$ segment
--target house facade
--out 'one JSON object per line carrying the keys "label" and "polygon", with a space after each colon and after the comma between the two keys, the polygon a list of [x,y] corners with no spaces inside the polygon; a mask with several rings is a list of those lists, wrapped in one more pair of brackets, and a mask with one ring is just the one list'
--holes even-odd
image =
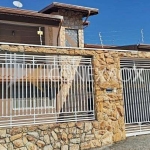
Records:
{"label": "house facade", "polygon": [[[144,59],[149,60],[150,56],[149,52],[116,49],[84,48],[84,26],[88,25],[88,17],[98,14],[98,9],[85,7],[59,3],[53,3],[38,12],[16,9],[4,8],[0,7],[0,73],[0,127],[0,149],[3,150],[54,150],[69,150],[88,149],[108,145],[118,141],[124,140],[126,136],[139,134],[144,132],[148,129],[138,130],[137,128],[142,126],[139,122],[149,122],[148,118],[138,118],[140,111],[145,105],[141,104],[140,106],[131,104],[131,101],[137,102],[134,94],[130,87],[134,87],[134,92],[141,93],[136,89],[141,89],[142,85],[137,79],[137,85],[127,78],[135,73],[133,60],[139,61]],[[137,69],[138,77],[144,75]],[[149,80],[147,71],[147,75],[143,77],[143,80]],[[143,100],[148,104],[148,96]],[[141,116],[148,114],[148,107],[147,112],[143,112]],[[148,85],[146,85],[144,91],[148,90]],[[138,96],[139,101],[141,98],[143,93]],[[122,82],[121,78],[125,79]]]}

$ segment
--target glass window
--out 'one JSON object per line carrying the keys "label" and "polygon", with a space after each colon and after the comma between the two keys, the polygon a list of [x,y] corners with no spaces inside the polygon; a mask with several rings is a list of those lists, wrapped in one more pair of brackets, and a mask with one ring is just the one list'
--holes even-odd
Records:
{"label": "glass window", "polygon": [[76,29],[65,29],[65,39],[66,47],[79,47],[79,41],[78,34],[78,30]]}

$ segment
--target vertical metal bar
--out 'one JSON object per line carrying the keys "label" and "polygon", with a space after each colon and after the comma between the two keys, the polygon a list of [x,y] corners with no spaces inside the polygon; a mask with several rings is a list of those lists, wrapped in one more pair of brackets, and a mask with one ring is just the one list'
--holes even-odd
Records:
{"label": "vertical metal bar", "polygon": [[[55,74],[55,77],[57,76],[57,78],[55,82],[55,98],[57,94],[59,93],[59,100],[57,101],[59,105],[59,108],[62,108],[62,113],[63,113],[63,109],[61,104],[60,101],[62,101],[63,97],[62,97],[62,92],[61,93],[59,87],[60,87],[62,81],[62,78],[60,80],[59,78],[58,75],[56,75],[56,73],[59,71],[56,72],[56,69],[54,74]],[[57,61],[59,56],[56,57],[57,59],[55,59],[55,64],[57,66],[56,68],[59,68],[59,64],[58,61]],[[59,112],[60,112],[60,109]],[[61,81],[60,81],[61,80]],[[56,89],[57,89],[57,90]]]}
{"label": "vertical metal bar", "polygon": [[30,91],[30,100],[29,101],[30,105],[29,103],[30,108],[29,106],[30,110],[30,116],[32,113],[32,94],[31,96],[32,90],[32,83],[31,85],[32,80],[31,77],[32,79],[31,75],[32,77],[31,69],[32,65],[30,64],[29,63],[30,76],[29,83],[30,89],[29,87]]}
{"label": "vertical metal bar", "polygon": [[[68,88],[67,93],[68,93],[67,100],[68,104],[67,111],[68,112],[70,113],[71,111],[70,107],[71,109],[70,98],[70,90],[69,92],[70,88]],[[65,82],[68,84],[66,85],[70,85],[70,81],[67,77],[67,79],[65,79]],[[69,68],[67,67],[70,72],[71,72],[70,76],[72,77],[71,67]],[[67,66],[68,66],[68,65],[67,64]]]}
{"label": "vertical metal bar", "polygon": [[[140,97],[141,97],[139,89],[140,87],[139,88],[139,83],[137,79],[136,80],[136,87],[135,85],[137,95],[135,95],[136,100],[135,98],[136,102],[137,111],[136,118],[136,122],[139,123],[140,123],[141,119],[140,112],[141,114],[141,110]],[[137,69],[137,71],[138,71],[138,70]],[[137,74],[136,73],[136,75],[137,75]]]}
{"label": "vertical metal bar", "polygon": [[[36,96],[37,100],[37,106],[38,112],[37,112],[39,115],[40,106],[39,102],[40,103],[39,90],[39,81],[40,83],[39,79],[40,81],[39,74],[39,65],[37,63],[37,77],[36,75],[37,79],[36,78],[37,85],[37,98]],[[41,71],[41,70],[40,69],[40,71]]]}
{"label": "vertical metal bar", "polygon": [[71,81],[71,88],[70,86],[71,92],[71,98],[70,96],[72,108],[71,109],[72,111],[70,112],[74,112],[74,101],[73,90],[72,85],[73,87],[73,81],[71,79],[70,83]]}
{"label": "vertical metal bar", "polygon": [[42,105],[43,101],[42,103],[43,99],[42,96],[44,95],[42,93],[43,89],[42,84],[43,74],[42,76],[43,72],[42,69],[43,71],[42,67],[42,63],[40,66],[41,71],[40,69],[40,73],[41,83],[40,82],[41,87],[40,92],[41,90],[41,115],[43,111],[43,103]]}
{"label": "vertical metal bar", "polygon": [[52,107],[50,101],[50,93],[49,95],[50,90],[49,85],[50,87],[49,82],[49,65],[47,63],[46,68],[47,66],[47,72],[46,76],[47,82],[47,86],[48,90],[47,88],[48,95],[47,99],[48,103],[48,113],[50,113],[50,108]]}
{"label": "vertical metal bar", "polygon": [[46,115],[46,86],[45,81],[46,83],[45,79],[46,75],[45,77],[45,63],[44,66],[44,100],[43,98],[44,102],[45,113]]}
{"label": "vertical metal bar", "polygon": [[25,79],[26,83],[26,87],[25,85],[26,91],[26,96],[25,101],[26,99],[26,106],[25,104],[26,110],[26,116],[28,113],[28,89],[27,91],[28,83],[28,73],[27,75],[28,71],[27,73],[28,64],[25,64],[26,69],[25,67],[26,72],[25,70],[26,74]]}
{"label": "vertical metal bar", "polygon": [[[59,77],[57,80],[56,76],[57,78],[56,73],[56,65],[58,69],[58,65],[56,63],[56,57],[54,55],[54,89],[55,103],[57,103],[60,107],[60,100],[57,100],[56,97],[57,96],[56,89],[56,80],[58,83],[59,79]],[[59,90],[58,88],[58,92],[59,94]],[[58,86],[59,88],[59,83]],[[52,78],[52,80],[53,80],[53,79]],[[52,90],[52,92],[53,92],[53,91]],[[58,112],[57,111],[57,113],[58,113]]]}
{"label": "vertical metal bar", "polygon": [[14,54],[14,95],[13,99],[14,103],[14,113],[16,117],[16,114],[17,102],[16,95],[16,87],[17,83],[16,85],[17,77],[17,67],[16,58],[16,54]]}
{"label": "vertical metal bar", "polygon": [[122,83],[123,87],[122,85],[123,94],[124,108],[125,119],[125,123],[127,123],[127,118],[126,115],[127,117],[126,106],[126,93],[125,82],[123,81],[125,78],[124,68],[123,70],[121,67],[121,79]]}
{"label": "vertical metal bar", "polygon": [[149,107],[150,101],[149,97],[150,89],[150,83],[149,85],[150,81],[150,71],[148,68],[146,71],[146,79],[145,84],[147,85],[146,88],[146,93],[147,97],[146,95],[147,102],[146,103],[147,107],[146,105],[147,109],[147,112],[146,117],[147,115],[147,120],[149,123],[150,119],[149,115],[150,113],[150,105]]}
{"label": "vertical metal bar", "polygon": [[23,56],[22,69],[21,73],[22,71],[22,77],[21,75],[22,79],[22,113],[24,116],[25,112],[25,103],[24,90],[24,85],[25,87],[24,82],[24,72],[25,66],[24,68],[25,60],[25,55],[23,53]]}
{"label": "vertical metal bar", "polygon": [[[130,95],[129,104],[131,105],[130,110],[131,117],[130,115],[131,119],[131,122],[135,122],[134,115],[134,110],[133,112],[134,108],[135,104],[134,106],[135,100],[135,95],[134,88],[133,88],[136,84],[136,80],[133,84],[133,79],[131,80],[129,80],[129,91]],[[130,71],[130,75],[134,74],[133,73],[131,68]]]}
{"label": "vertical metal bar", "polygon": [[125,116],[125,123],[127,123],[127,117],[126,119],[127,114],[126,109],[126,100],[125,102],[126,98],[126,91],[125,84],[124,79],[125,81],[125,76],[124,69],[121,68],[121,72],[120,70],[121,74],[122,87],[123,95],[124,106],[124,110],[125,114],[124,112]]}
{"label": "vertical metal bar", "polygon": [[74,93],[73,97],[74,95],[74,99],[75,111],[75,120],[76,122],[78,118],[77,117],[77,108],[76,97],[75,92],[76,94],[75,87],[76,86],[75,79],[75,61],[73,56],[73,71],[74,79],[72,76],[72,79],[74,83],[73,82],[74,86],[73,91],[74,89],[73,93]]}
{"label": "vertical metal bar", "polygon": [[[84,111],[88,111],[86,109],[86,104],[85,91],[84,80],[82,80],[82,93],[84,94],[82,94],[84,105],[83,103],[84,107],[83,105],[84,108]],[[83,78],[85,76],[83,66],[80,68],[82,68],[82,72]]]}
{"label": "vertical metal bar", "polygon": [[[125,83],[126,89],[125,87],[126,91],[126,95],[127,99],[126,100],[126,104],[128,112],[127,114],[128,114],[127,120],[129,120],[126,122],[131,123],[130,118],[130,110],[131,108],[130,99],[129,95],[130,97],[129,92],[129,80],[128,82],[130,75],[130,71],[132,70],[124,70],[126,78],[124,79],[128,81],[126,82]],[[133,79],[132,78],[132,80],[133,80]],[[129,108],[128,109],[128,107],[129,107]]]}
{"label": "vertical metal bar", "polygon": [[83,77],[82,73],[81,66],[79,66],[79,70],[80,76],[81,78],[82,77],[82,79],[80,78],[79,81],[80,79],[80,84],[79,82],[80,88],[79,93],[80,93],[79,97],[81,105],[81,111],[85,110],[83,108],[83,104],[81,103],[83,103],[82,90],[82,84],[81,80],[83,79]]}
{"label": "vertical metal bar", "polygon": [[136,111],[136,107],[135,107],[137,102],[136,95],[137,97],[136,92],[137,94],[136,89],[137,91],[136,84],[137,84],[136,81],[134,82],[135,77],[134,73],[135,75],[134,70],[135,69],[131,69],[130,72],[131,72],[130,75],[132,75],[132,80],[129,82],[132,82],[131,86],[129,90],[131,93],[132,91],[132,97],[130,98],[130,102],[129,107],[130,105],[134,106],[130,109],[132,109],[132,114],[131,112],[132,118],[133,118],[131,123],[136,122],[136,120],[135,120],[137,116],[135,115],[138,114],[134,111]]}
{"label": "vertical metal bar", "polygon": [[[150,83],[150,69],[147,70],[147,78],[148,78],[147,84],[148,83],[148,91],[147,91],[147,94],[148,96],[147,96],[148,97],[148,114],[150,114],[150,99],[149,98],[150,97],[150,84],[149,83]],[[150,121],[150,117],[148,117],[148,121]],[[149,115],[148,115],[149,116]]]}
{"label": "vertical metal bar", "polygon": [[[132,122],[134,122],[134,110],[133,112],[134,108],[134,104],[133,99],[135,102],[134,95],[135,94],[133,90],[135,88],[131,88],[134,87],[135,82],[134,84],[133,82],[133,78],[132,80],[129,80],[129,90],[128,88],[129,92],[129,101],[130,111],[131,117],[130,115],[131,121]],[[129,77],[132,73],[132,70],[130,68],[130,72]]]}
{"label": "vertical metal bar", "polygon": [[[64,109],[66,114],[67,111],[68,113],[67,102],[68,104],[67,97],[69,95],[64,96],[66,97],[63,96],[64,99],[65,97],[65,100],[62,100],[66,102],[63,102],[62,107],[64,104],[65,109]],[[70,66],[71,65],[67,64],[65,66],[64,64],[64,69],[67,74],[69,80],[71,77],[69,76]],[[67,84],[66,83],[66,79],[67,78],[63,78],[63,83]],[[69,90],[65,89],[66,90],[68,90],[64,92],[67,93],[67,91]],[[66,75],[64,76],[66,77]],[[69,86],[69,85],[68,84],[68,86]],[[67,86],[67,88],[68,88],[68,87]]]}
{"label": "vertical metal bar", "polygon": [[25,111],[24,106],[24,101],[25,103],[24,96],[24,64],[22,64],[22,115],[24,115],[24,109]]}
{"label": "vertical metal bar", "polygon": [[88,70],[86,74],[87,75],[88,85],[87,89],[86,90],[88,89],[88,92],[87,96],[88,94],[88,99],[90,99],[89,106],[88,106],[90,110],[89,109],[90,113],[92,111],[91,107],[92,109],[91,102],[92,100],[93,102],[91,94],[91,87],[90,83],[91,85],[90,76],[90,69],[88,65],[87,67],[88,69],[86,70]]}
{"label": "vertical metal bar", "polygon": [[[141,91],[140,82],[139,78],[136,79],[137,83],[137,91],[139,98],[138,97],[139,110],[138,114],[139,112],[139,121],[138,122],[140,123],[142,120],[142,110],[141,97]],[[139,72],[139,69],[137,69],[137,72]],[[140,125],[141,124],[139,124],[139,125]]]}
{"label": "vertical metal bar", "polygon": [[[139,119],[138,122],[140,123],[142,120],[142,110],[141,97],[142,99],[141,92],[141,86],[140,88],[141,84],[139,78],[136,79],[137,83],[137,89],[138,97],[139,111],[137,115],[139,115]],[[139,72],[139,69],[136,70]]]}
{"label": "vertical metal bar", "polygon": [[92,73],[91,78],[91,95],[93,104],[92,105],[94,117],[95,120],[95,116],[94,109],[95,111],[94,107],[95,105],[94,92],[93,86],[94,87],[93,81],[94,83],[93,74],[93,68],[91,64],[91,75]]}
{"label": "vertical metal bar", "polygon": [[4,66],[5,66],[2,62],[2,116],[4,116],[4,101],[5,103],[4,98]]}
{"label": "vertical metal bar", "polygon": [[86,66],[84,66],[84,80],[85,84],[83,85],[85,85],[84,92],[86,102],[86,106],[87,112],[91,111],[87,109],[89,109],[88,106],[89,101],[88,103],[87,89],[87,77]]}
{"label": "vertical metal bar", "polygon": [[6,109],[5,107],[6,111],[6,116],[8,116],[8,68],[7,55],[6,56]]}
{"label": "vertical metal bar", "polygon": [[145,121],[144,120],[144,112],[145,108],[144,105],[145,95],[143,98],[143,89],[142,85],[143,87],[142,82],[142,77],[141,79],[142,74],[142,70],[140,68],[139,70],[139,74],[140,74],[138,78],[139,82],[140,93],[141,97],[140,99],[141,103],[141,122]]}
{"label": "vertical metal bar", "polygon": [[146,103],[146,89],[145,88],[146,86],[144,82],[145,82],[145,72],[146,71],[142,70],[142,80],[141,78],[142,82],[142,97],[144,97],[143,106],[144,111],[143,118],[145,123],[147,119],[146,114],[146,109],[147,111],[146,106],[147,106]]}
{"label": "vertical metal bar", "polygon": [[[63,100],[64,102],[64,96],[62,95],[64,95],[61,91],[61,96],[60,94],[61,100],[61,105],[62,113],[63,113],[65,109],[66,112],[66,106],[64,110]],[[67,74],[65,69],[65,65],[63,65],[61,66],[63,73],[64,71],[64,75],[66,78]],[[61,83],[60,83],[62,87],[63,83],[63,78],[61,78]],[[65,92],[65,91],[64,90],[64,92]]]}
{"label": "vertical metal bar", "polygon": [[79,74],[78,69],[80,65],[79,63],[79,66],[76,66],[76,70],[77,72],[75,77],[76,83],[76,91],[77,103],[77,107],[78,105],[77,110],[78,112],[82,110],[80,110],[79,97]]}
{"label": "vertical metal bar", "polygon": [[10,102],[10,126],[12,126],[12,114],[13,116],[12,112],[13,108],[12,110],[13,103],[12,94],[12,56],[10,53],[10,64],[9,73],[10,71],[9,76],[9,84],[10,94],[9,98]]}
{"label": "vertical metal bar", "polygon": [[149,81],[147,79],[147,71],[145,68],[143,71],[143,78],[142,76],[143,80],[143,84],[142,85],[144,90],[143,91],[143,97],[145,97],[144,100],[145,100],[144,103],[144,108],[145,112],[144,116],[146,123],[148,120],[148,116],[147,118],[148,114],[147,111],[148,113],[147,106],[148,102],[147,101],[147,83],[145,82]]}
{"label": "vertical metal bar", "polygon": [[[133,103],[132,105],[131,102],[132,102],[131,99],[132,99],[131,94],[130,92],[133,92],[131,91],[130,90],[131,87],[130,82],[133,82],[130,80],[129,79],[128,83],[127,87],[128,85],[128,90],[127,94],[128,92],[127,97],[128,95],[127,103],[128,101],[128,106],[130,106],[129,109],[130,107],[129,112],[129,116],[131,116],[127,119],[131,120],[128,122],[132,123],[133,122],[132,115],[132,111],[131,113]],[[128,74],[127,77],[130,77],[131,72],[131,68],[127,73]]]}
{"label": "vertical metal bar", "polygon": [[[53,66],[51,64],[50,66],[50,74],[51,72],[49,79],[50,77],[50,82],[51,90],[50,88],[51,94],[50,95],[50,99],[52,102],[52,107],[54,107],[55,107],[55,109],[56,111],[56,104],[56,100],[54,100],[56,96],[54,98],[53,91],[54,93],[53,81],[52,83],[53,77],[52,70],[53,72],[52,68],[53,70]],[[53,110],[52,108],[52,113],[54,113]],[[55,106],[54,105],[54,101],[55,102]],[[55,110],[55,114],[56,112]],[[54,67],[54,69],[55,69],[55,68]]]}
{"label": "vertical metal bar", "polygon": [[143,81],[144,79],[143,84],[143,89],[144,87],[143,93],[143,97],[145,97],[144,105],[145,109],[145,113],[144,116],[146,123],[148,120],[148,114],[147,103],[148,105],[147,98],[147,83],[145,82],[149,81],[147,79],[147,69],[144,69],[143,72],[144,72],[143,77]]}
{"label": "vertical metal bar", "polygon": [[[35,93],[35,87],[36,83],[35,85],[36,80],[35,82],[35,76],[33,77],[32,78],[33,81],[31,82],[35,84],[31,84],[33,85],[33,98],[32,96],[33,101],[32,99],[33,103],[34,115],[34,125],[36,121],[36,114],[35,110],[36,106],[36,102],[35,98],[36,100]],[[34,70],[35,66],[35,60],[33,59],[35,59],[33,55],[32,71],[33,75],[35,74],[35,68]]]}
{"label": "vertical metal bar", "polygon": [[[56,70],[56,69],[57,68],[62,67],[58,65],[61,65],[59,64],[60,62],[59,56],[55,56],[54,59],[54,66],[56,67],[55,69],[54,70],[54,76],[57,77],[54,83],[55,93],[55,100],[59,106],[59,109],[61,104],[60,102],[62,98],[61,96],[60,98],[60,94],[62,94],[60,91],[59,87],[61,86],[62,76],[60,80],[57,74],[59,72],[57,71]],[[59,95],[59,99],[56,99],[57,93]],[[60,114],[60,109],[59,112]]]}
{"label": "vertical metal bar", "polygon": [[17,70],[18,76],[17,75],[18,81],[18,99],[17,97],[18,105],[18,112],[20,116],[21,105],[20,92],[20,75],[21,77],[20,72],[21,74],[20,69],[20,64],[17,64],[17,66],[18,72]]}

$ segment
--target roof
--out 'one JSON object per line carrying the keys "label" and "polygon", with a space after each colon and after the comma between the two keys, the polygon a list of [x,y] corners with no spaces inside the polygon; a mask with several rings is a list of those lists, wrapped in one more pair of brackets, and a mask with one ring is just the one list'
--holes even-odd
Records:
{"label": "roof", "polygon": [[63,16],[57,15],[50,15],[44,14],[34,11],[19,9],[14,8],[0,7],[0,20],[15,21],[34,23],[54,25],[58,25],[59,23],[63,18]]}
{"label": "roof", "polygon": [[85,49],[86,48],[90,48],[103,49],[110,49],[114,47],[116,46],[106,45],[101,46],[103,45],[90,44],[84,44]]}
{"label": "roof", "polygon": [[139,44],[138,47],[138,49],[145,49],[150,50],[150,44]]}
{"label": "roof", "polygon": [[53,2],[53,3],[43,9],[38,12],[43,13],[49,14],[53,12],[57,12],[59,9],[63,10],[61,9],[69,10],[82,13],[83,17],[86,17],[87,16],[89,11],[90,11],[90,16],[93,15],[94,15],[98,14],[99,10],[95,8],[86,7],[74,5],[61,3],[55,2]]}
{"label": "roof", "polygon": [[135,45],[131,45],[117,46],[113,47],[112,50],[113,48],[116,49],[126,50],[130,50],[143,51],[150,51],[150,44],[133,44]]}

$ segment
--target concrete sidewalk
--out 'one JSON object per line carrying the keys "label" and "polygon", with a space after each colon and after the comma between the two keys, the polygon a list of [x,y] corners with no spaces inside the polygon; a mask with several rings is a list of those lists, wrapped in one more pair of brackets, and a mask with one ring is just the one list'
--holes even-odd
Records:
{"label": "concrete sidewalk", "polygon": [[91,149],[92,150],[150,150],[150,133],[149,135],[145,135],[132,137],[129,137],[125,140],[117,143],[110,146],[105,147],[101,148]]}

